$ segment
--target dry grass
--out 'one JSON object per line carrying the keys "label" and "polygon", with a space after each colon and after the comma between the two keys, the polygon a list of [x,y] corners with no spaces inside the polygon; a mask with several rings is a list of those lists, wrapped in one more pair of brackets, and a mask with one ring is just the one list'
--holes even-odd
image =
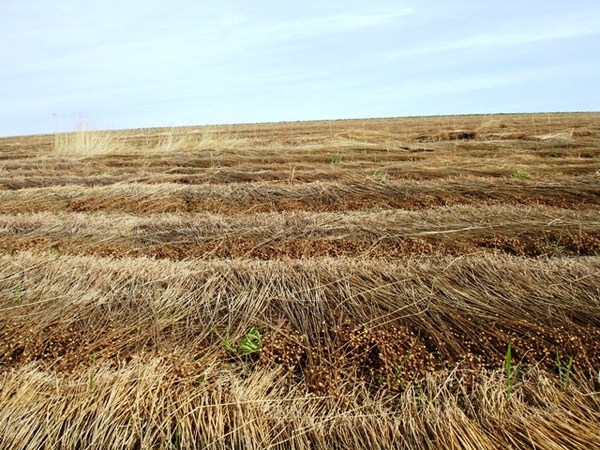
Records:
{"label": "dry grass", "polygon": [[[13,396],[2,400],[2,411],[11,411],[11,417],[0,413],[0,431],[3,447],[19,448],[25,441],[33,448],[89,448],[93,449],[180,448],[294,448],[298,449],[319,448],[454,448],[495,449],[500,441],[514,448],[593,448],[599,445],[598,401],[586,388],[572,388],[567,395],[543,374],[534,375],[507,401],[503,393],[503,379],[500,373],[481,374],[477,390],[460,396],[450,387],[453,376],[431,375],[419,391],[409,390],[392,399],[374,397],[358,386],[349,394],[341,390],[328,396],[310,396],[286,387],[287,377],[275,371],[257,372],[245,377],[224,371],[212,374],[200,385],[176,383],[163,359],[154,359],[117,370],[103,367],[96,368],[94,387],[90,390],[86,377],[53,376],[30,368],[7,375],[2,381],[2,389],[14,392]],[[36,404],[35,409],[22,409],[24,404]]]}
{"label": "dry grass", "polygon": [[95,131],[89,130],[82,122],[77,126],[77,130],[72,132],[56,133],[54,137],[53,154],[60,156],[72,156],[83,157],[103,155],[113,153],[122,149],[122,144],[119,142],[115,132],[105,131]]}
{"label": "dry grass", "polygon": [[[182,448],[263,447],[302,448],[317,445],[340,448],[463,446],[494,449],[497,442],[527,443],[538,447],[572,448],[597,441],[599,399],[593,382],[598,369],[600,308],[596,294],[600,279],[599,259],[529,260],[474,256],[455,259],[423,260],[411,259],[375,268],[369,261],[335,259],[303,262],[199,261],[106,260],[93,257],[57,259],[52,255],[22,254],[2,260],[3,315],[5,335],[22,335],[20,361],[3,361],[11,368],[1,378],[0,410],[12,413],[0,416],[2,445],[13,446],[25,441],[34,448],[69,448],[77,445],[104,448],[165,447],[176,440]],[[324,322],[333,330],[347,321],[365,324],[372,337],[398,327],[414,329],[416,336],[435,348],[434,370],[421,371],[421,361],[406,365],[408,384],[370,378],[369,361],[356,354],[350,336],[339,342],[336,335],[321,336]],[[234,341],[252,325],[262,326],[266,346],[257,361],[228,359],[217,334],[229,327]],[[511,340],[523,373],[509,398],[501,369],[505,343]],[[308,356],[291,370],[275,358],[295,343],[280,339],[278,323],[287,323],[293,332],[286,331]],[[575,374],[567,387],[552,369],[555,349],[576,357]],[[337,361],[337,383],[321,386],[333,369],[323,361]],[[547,354],[533,354],[536,339],[547,344]],[[21,298],[15,303],[14,284],[21,281]],[[313,386],[310,381],[313,371],[321,374]],[[385,342],[375,340],[371,345],[381,350]],[[35,354],[43,344],[48,355]],[[484,338],[470,342],[468,336]]]}
{"label": "dry grass", "polygon": [[[245,125],[98,132],[81,129],[68,134],[0,139],[0,447],[29,449],[114,448],[296,448],[484,448],[600,449],[600,188],[600,128],[597,113],[443,117]],[[529,178],[515,178],[515,167]]]}
{"label": "dry grass", "polygon": [[496,181],[483,178],[465,178],[431,182],[383,181],[355,177],[342,182],[301,182],[205,183],[191,186],[177,183],[146,184],[137,181],[128,183],[110,183],[110,179],[92,186],[66,185],[0,191],[0,214],[47,212],[116,212],[140,215],[162,213],[196,213],[207,212],[223,214],[294,211],[312,211],[316,212],[385,209],[420,210],[443,206],[490,205],[543,205],[578,210],[595,209],[600,203],[600,192],[595,177],[558,182],[510,178]]}
{"label": "dry grass", "polygon": [[10,253],[26,250],[51,250],[63,255],[75,254],[108,255],[122,257],[157,256],[175,259],[196,258],[299,258],[327,256],[393,257],[428,254],[437,255],[502,251],[523,256],[600,255],[600,223],[596,210],[578,211],[538,206],[534,210],[529,206],[481,206],[444,207],[413,211],[381,211],[317,213],[309,212],[268,213],[225,215],[205,214],[199,215],[165,214],[140,217],[130,215],[97,213],[91,214],[74,213],[56,214],[0,215],[0,248]]}
{"label": "dry grass", "polygon": [[155,133],[148,132],[134,135],[132,139],[122,133],[111,131],[96,131],[88,129],[85,124],[80,123],[75,131],[71,132],[55,133],[51,156],[94,157],[106,155],[112,155],[167,154],[173,152],[206,150],[219,151],[230,150],[245,147],[252,143],[250,139],[238,137],[211,127],[204,127],[199,130],[193,130],[183,134],[174,130]]}

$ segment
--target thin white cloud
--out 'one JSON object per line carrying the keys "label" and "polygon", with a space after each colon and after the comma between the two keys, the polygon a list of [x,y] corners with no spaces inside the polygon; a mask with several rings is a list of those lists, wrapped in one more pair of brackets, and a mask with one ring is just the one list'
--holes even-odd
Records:
{"label": "thin white cloud", "polygon": [[364,28],[383,26],[390,24],[400,18],[412,15],[414,11],[411,7],[383,13],[370,13],[340,14],[321,17],[309,17],[285,21],[268,27],[264,29],[255,29],[256,37],[278,40],[285,39],[301,39],[323,35],[352,31]]}
{"label": "thin white cloud", "polygon": [[547,18],[541,21],[521,24],[514,29],[507,31],[479,33],[462,39],[419,47],[408,48],[386,53],[382,56],[384,60],[392,61],[409,57],[460,50],[484,50],[499,47],[523,45],[559,39],[564,39],[600,35],[600,14],[578,15],[580,16]]}
{"label": "thin white cloud", "polygon": [[[94,42],[93,34],[88,33],[78,24],[69,31],[77,38],[71,42],[65,42],[62,38],[46,43],[40,36],[32,40],[42,47],[36,51],[44,58],[24,58],[19,55],[4,55],[5,59],[18,60],[18,64],[10,65],[5,68],[4,76],[21,76],[41,71],[48,73],[63,71],[67,73],[75,66],[85,65],[92,68],[102,61],[107,61],[106,68],[127,67],[147,65],[160,72],[164,70],[168,63],[180,66],[187,60],[204,60],[208,64],[238,55],[260,52],[276,43],[298,40],[307,40],[321,36],[352,32],[365,29],[385,26],[414,13],[412,8],[392,8],[387,11],[373,11],[368,9],[354,12],[322,16],[302,17],[277,21],[241,15],[224,16],[206,23],[201,27],[191,26],[155,33],[148,33],[143,29],[135,35],[117,33],[111,36],[103,36],[106,40]],[[86,44],[82,45],[79,35]],[[67,43],[66,49],[59,48]]]}

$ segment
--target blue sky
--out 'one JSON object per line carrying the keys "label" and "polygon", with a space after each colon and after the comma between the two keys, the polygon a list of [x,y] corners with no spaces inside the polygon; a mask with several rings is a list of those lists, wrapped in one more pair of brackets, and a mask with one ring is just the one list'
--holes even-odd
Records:
{"label": "blue sky", "polygon": [[600,110],[600,1],[515,1],[365,0],[283,2],[267,0],[246,1],[122,0],[89,1],[85,0],[2,0],[0,36],[0,136],[72,130],[81,116],[96,129],[251,122],[447,114],[560,111]]}

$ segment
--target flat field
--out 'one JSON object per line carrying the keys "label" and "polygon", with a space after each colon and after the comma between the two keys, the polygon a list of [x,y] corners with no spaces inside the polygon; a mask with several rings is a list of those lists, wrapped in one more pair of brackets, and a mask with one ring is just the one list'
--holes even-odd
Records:
{"label": "flat field", "polygon": [[600,113],[407,118],[106,131],[80,131],[53,135],[0,138],[0,449],[241,449],[512,448],[551,449],[600,448]]}

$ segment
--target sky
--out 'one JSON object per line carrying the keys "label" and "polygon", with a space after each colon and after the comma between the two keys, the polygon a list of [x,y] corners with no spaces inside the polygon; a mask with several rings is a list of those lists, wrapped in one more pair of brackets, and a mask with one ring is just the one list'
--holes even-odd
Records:
{"label": "sky", "polygon": [[0,0],[0,136],[46,133],[74,130],[81,120],[94,129],[110,129],[192,125],[454,114],[488,114],[517,112],[600,111],[600,2],[596,0],[508,0],[500,1],[384,0],[356,1],[188,0]]}

